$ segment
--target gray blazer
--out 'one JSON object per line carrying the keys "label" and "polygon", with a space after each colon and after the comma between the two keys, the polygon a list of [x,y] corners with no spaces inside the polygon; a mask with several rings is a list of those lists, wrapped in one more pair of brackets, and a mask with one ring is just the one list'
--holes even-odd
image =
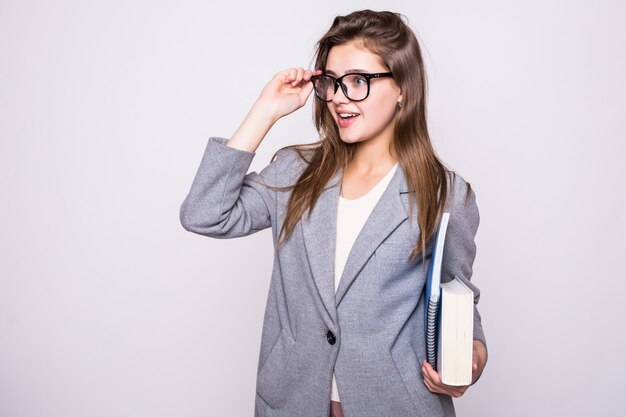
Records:
{"label": "gray blazer", "polygon": [[[408,221],[409,194],[403,171],[400,165],[354,243],[336,293],[334,287],[334,265],[337,206],[341,171],[337,172],[319,198],[309,218],[303,216],[289,240],[276,251],[265,313],[258,366],[255,417],[328,417],[331,393],[331,377],[334,370],[344,413],[346,417],[455,416],[452,398],[431,393],[424,384],[420,368],[425,356],[424,283],[433,243],[427,247],[425,264],[420,254],[412,263],[408,259],[419,233],[415,215]],[[289,191],[272,190],[263,185],[283,186],[295,183],[305,164],[293,150],[281,150],[273,161],[259,173],[246,173],[255,154],[225,146],[226,138],[210,138],[203,158],[188,195],[181,206],[180,219],[184,228],[195,233],[217,238],[240,238],[271,226],[275,243],[286,214]],[[476,252],[474,238],[479,222],[479,216],[473,192],[466,201],[467,184],[457,176],[447,210],[451,212],[445,246],[443,265],[444,282],[458,276],[475,291],[475,304],[479,298],[479,290],[469,281]],[[479,313],[475,308],[474,338],[485,342]]]}

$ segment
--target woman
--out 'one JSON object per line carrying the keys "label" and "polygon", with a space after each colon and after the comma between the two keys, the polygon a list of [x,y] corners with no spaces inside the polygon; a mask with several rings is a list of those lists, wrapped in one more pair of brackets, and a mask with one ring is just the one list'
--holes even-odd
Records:
{"label": "woman", "polygon": [[[475,253],[474,239],[479,219],[474,194],[467,182],[444,167],[431,146],[426,123],[424,67],[417,38],[397,13],[363,10],[336,19],[317,45],[315,72],[296,67],[279,72],[268,83],[239,128],[229,140],[211,137],[190,191],[181,208],[181,222],[187,230],[212,237],[234,238],[272,227],[275,250],[274,266],[265,314],[259,359],[255,416],[324,417],[328,415],[355,417],[454,416],[452,398],[462,395],[467,387],[446,387],[425,360],[424,313],[424,285],[435,230],[443,210],[451,212],[443,264],[443,281],[458,276],[474,290],[477,303],[479,290],[469,282]],[[258,146],[276,121],[302,107],[315,90],[314,119],[321,139],[313,145],[292,146],[280,150],[262,172],[246,174]],[[479,316],[475,309],[473,382],[479,377],[488,355]]]}

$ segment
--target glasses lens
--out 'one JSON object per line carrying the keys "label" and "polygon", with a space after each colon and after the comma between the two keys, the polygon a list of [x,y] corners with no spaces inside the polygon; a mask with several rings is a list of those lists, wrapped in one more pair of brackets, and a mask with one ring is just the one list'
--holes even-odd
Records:
{"label": "glasses lens", "polygon": [[368,91],[368,80],[364,76],[356,74],[352,74],[343,78],[343,83],[347,91],[346,97],[352,100],[358,101],[366,98]]}
{"label": "glasses lens", "polygon": [[[368,95],[369,83],[367,78],[358,74],[352,74],[342,77],[341,82],[343,86],[343,92],[348,99],[357,101],[365,99]],[[330,76],[323,75],[315,79],[314,87],[316,95],[322,100],[327,101],[331,101],[335,93],[335,79]]]}
{"label": "glasses lens", "polygon": [[316,95],[321,99],[325,101],[329,101],[333,97],[334,93],[334,88],[335,84],[334,79],[326,75],[322,75],[322,76],[316,79],[314,84]]}

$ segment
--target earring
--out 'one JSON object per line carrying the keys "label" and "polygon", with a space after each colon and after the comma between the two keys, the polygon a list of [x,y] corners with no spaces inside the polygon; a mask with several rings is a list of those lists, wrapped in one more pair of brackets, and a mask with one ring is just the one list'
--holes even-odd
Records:
{"label": "earring", "polygon": [[402,104],[399,100],[397,103],[397,107],[400,108],[402,107]]}

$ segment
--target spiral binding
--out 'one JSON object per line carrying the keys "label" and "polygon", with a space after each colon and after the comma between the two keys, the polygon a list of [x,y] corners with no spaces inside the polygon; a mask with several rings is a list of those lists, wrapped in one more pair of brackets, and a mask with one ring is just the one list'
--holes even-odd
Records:
{"label": "spiral binding", "polygon": [[429,299],[428,311],[427,316],[427,330],[426,334],[427,350],[427,359],[433,369],[437,370],[436,363],[437,350],[436,348],[437,338],[436,331],[438,302]]}

